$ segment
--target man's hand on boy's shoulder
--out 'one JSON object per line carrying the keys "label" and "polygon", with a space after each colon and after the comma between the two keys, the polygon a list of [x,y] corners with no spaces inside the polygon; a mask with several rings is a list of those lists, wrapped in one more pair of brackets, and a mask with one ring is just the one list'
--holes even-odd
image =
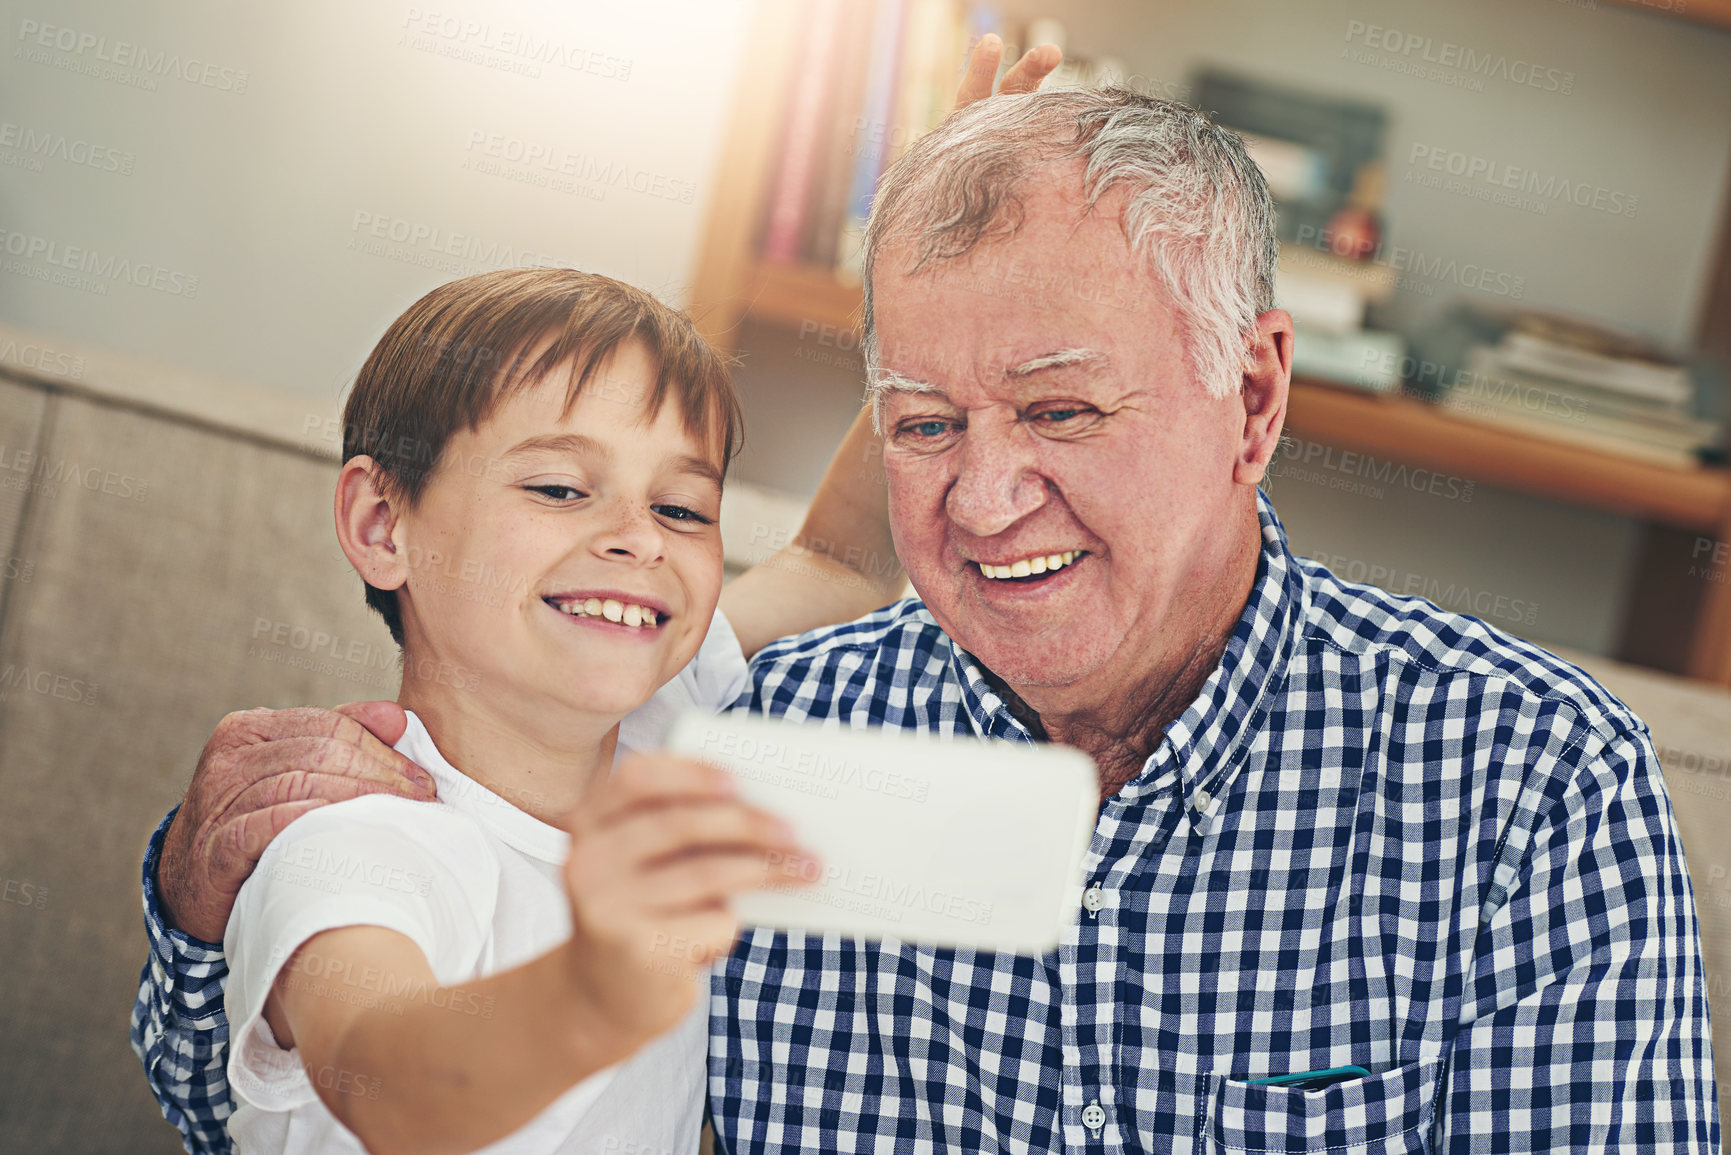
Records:
{"label": "man's hand on boy's shoulder", "polygon": [[254,709],[225,715],[204,749],[185,797],[165,837],[156,877],[162,912],[169,925],[205,942],[221,942],[236,895],[272,839],[295,818],[325,804],[373,793],[391,793],[418,800],[434,799],[436,790],[429,774],[390,747],[403,735],[407,720],[401,707],[392,702],[358,702],[335,708]]}

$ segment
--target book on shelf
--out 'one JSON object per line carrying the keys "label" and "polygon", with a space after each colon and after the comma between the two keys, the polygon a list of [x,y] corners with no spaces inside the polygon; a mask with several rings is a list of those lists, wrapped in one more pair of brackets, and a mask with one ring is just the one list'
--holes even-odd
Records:
{"label": "book on shelf", "polygon": [[854,131],[842,141],[828,141],[829,148],[848,147],[854,154],[846,208],[838,234],[836,263],[838,267],[857,267],[864,226],[879,176],[887,165],[906,4],[906,0],[877,0],[863,93]]}
{"label": "book on shelf", "polygon": [[799,259],[812,264],[828,267],[836,262],[841,232],[851,202],[855,148],[835,146],[835,142],[846,142],[859,129],[869,53],[860,49],[871,42],[875,7],[871,0],[845,0],[839,35],[840,51],[835,61],[828,135],[820,139],[817,146],[822,158],[814,191],[810,194],[809,225]]}
{"label": "book on shelf", "polygon": [[1686,404],[1692,396],[1692,385],[1687,368],[1632,356],[1617,356],[1587,348],[1575,347],[1540,334],[1516,329],[1506,334],[1497,352],[1502,363],[1513,369],[1605,390],[1675,404]]}
{"label": "book on shelf", "polygon": [[1700,465],[1704,453],[1719,446],[1721,425],[1692,413],[1693,385],[1686,367],[1662,363],[1644,351],[1639,355],[1611,352],[1517,327],[1509,330],[1497,344],[1472,347],[1467,354],[1466,368],[1438,403],[1455,416],[1624,457],[1684,468]]}
{"label": "book on shelf", "polygon": [[[814,0],[804,8],[796,61],[789,76],[780,146],[773,161],[762,221],[760,256],[764,261],[831,268],[845,280],[856,280],[864,225],[883,170],[948,115],[970,49],[986,32],[1003,32],[1001,15],[994,5],[953,0]],[[1107,71],[1066,61],[1074,76],[1104,78],[1123,70],[1114,63]],[[1029,28],[1048,40],[1063,31],[1054,21],[1037,21]],[[1015,60],[1015,48],[1007,43],[1005,69]]]}
{"label": "book on shelf", "polygon": [[808,0],[789,102],[789,112],[761,250],[765,259],[788,263],[799,259],[810,200],[808,193],[819,161],[821,141],[828,119],[826,115],[833,62],[840,51],[839,33],[842,23],[842,0]]}

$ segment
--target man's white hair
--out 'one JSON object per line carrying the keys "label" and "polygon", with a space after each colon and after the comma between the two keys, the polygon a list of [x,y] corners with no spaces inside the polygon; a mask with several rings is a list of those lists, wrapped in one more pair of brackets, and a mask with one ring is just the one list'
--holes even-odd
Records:
{"label": "man's white hair", "polygon": [[864,326],[862,340],[871,397],[881,420],[882,394],[892,386],[883,374],[873,312],[873,273],[885,246],[907,244],[912,250],[909,274],[933,262],[964,256],[983,240],[1013,234],[1022,220],[1017,188],[1028,176],[1067,158],[1084,159],[1083,193],[1089,209],[1111,188],[1122,186],[1128,197],[1121,220],[1132,254],[1149,262],[1178,310],[1191,371],[1213,398],[1227,398],[1240,387],[1246,355],[1259,315],[1272,308],[1277,251],[1273,204],[1265,179],[1238,136],[1188,106],[1121,89],[1066,88],[982,100],[953,114],[919,141],[885,173],[874,200],[864,242]]}

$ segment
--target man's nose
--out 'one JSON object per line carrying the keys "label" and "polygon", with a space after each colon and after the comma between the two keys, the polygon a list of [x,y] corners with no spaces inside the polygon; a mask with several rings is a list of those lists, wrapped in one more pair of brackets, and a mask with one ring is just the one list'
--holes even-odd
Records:
{"label": "man's nose", "polygon": [[621,498],[613,501],[605,508],[603,526],[590,544],[596,554],[616,560],[651,564],[662,559],[666,540],[665,531],[647,505]]}
{"label": "man's nose", "polygon": [[953,523],[972,536],[987,537],[998,534],[1045,504],[1048,485],[1038,470],[1034,448],[1029,442],[1029,432],[1017,423],[995,428],[978,422],[967,429],[959,452],[957,472],[946,499],[946,509]]}

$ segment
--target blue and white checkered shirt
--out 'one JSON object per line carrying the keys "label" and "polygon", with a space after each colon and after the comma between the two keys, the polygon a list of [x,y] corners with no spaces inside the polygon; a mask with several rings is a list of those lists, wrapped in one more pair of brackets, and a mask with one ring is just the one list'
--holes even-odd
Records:
{"label": "blue and white checkered shirt", "polygon": [[[1039,959],[751,930],[717,974],[712,996],[709,1106],[724,1151],[1291,1152],[1717,1150],[1719,1133],[1705,985],[1692,892],[1656,757],[1642,722],[1579,670],[1475,620],[1347,582],[1290,555],[1278,520],[1262,503],[1263,553],[1254,590],[1219,667],[1137,776],[1103,806],[1087,862],[1090,898],[1057,953]],[[774,644],[753,661],[753,688],[737,708],[817,721],[1032,740],[976,665],[910,600],[855,623]],[[133,1030],[167,1115],[209,1150],[224,1150],[220,959],[164,933],[146,891],[154,955]],[[1251,1080],[1351,1064],[1372,1074],[1309,1093]]]}
{"label": "blue and white checkered shirt", "polygon": [[[1705,986],[1692,892],[1656,757],[1643,723],[1581,671],[1472,619],[1342,580],[1289,554],[1281,526],[1263,502],[1263,553],[1254,590],[1219,666],[1134,779],[1103,806],[1086,863],[1092,897],[1053,956],[1027,958],[751,930],[718,975],[711,1003],[710,1104],[720,1145],[730,1152],[957,1150],[973,1152],[1717,1150],[1719,1135]],[[975,663],[911,600],[851,625],[773,644],[753,661],[753,693],[739,708],[815,721],[1032,740]],[[1354,1064],[1371,1076],[1311,1092],[1252,1084],[1253,1079]]]}
{"label": "blue and white checkered shirt", "polygon": [[143,866],[143,902],[151,955],[142,972],[130,1024],[131,1043],[168,1122],[180,1129],[186,1149],[194,1155],[227,1155],[231,1150],[225,1124],[233,1109],[226,1074],[229,1029],[223,999],[229,969],[220,944],[207,943],[163,925],[156,882],[156,869],[164,837],[176,811],[170,810],[149,841]]}

